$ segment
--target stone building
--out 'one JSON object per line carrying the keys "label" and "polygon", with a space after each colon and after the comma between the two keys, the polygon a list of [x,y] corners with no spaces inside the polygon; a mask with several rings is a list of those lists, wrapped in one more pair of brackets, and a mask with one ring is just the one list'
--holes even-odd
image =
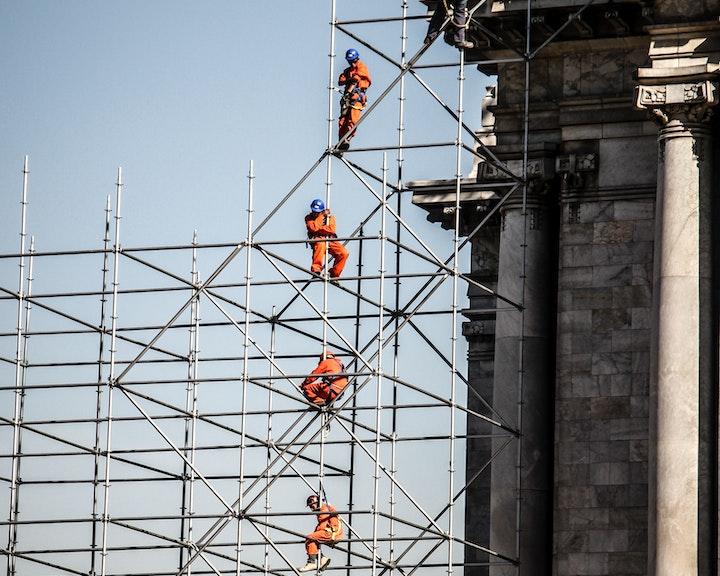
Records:
{"label": "stone building", "polygon": [[[718,175],[718,117],[711,114],[720,97],[720,0],[535,0],[528,19],[526,0],[486,0],[476,11],[467,36],[476,45],[467,58],[498,63],[478,67],[498,79],[486,98],[486,123],[477,136],[516,176],[522,176],[524,152],[527,156],[526,214],[520,187],[472,240],[472,275],[501,294],[524,304],[524,314],[473,287],[463,331],[469,342],[469,377],[472,384],[512,426],[522,428],[522,440],[510,442],[501,434],[469,441],[467,475],[482,472],[468,489],[466,512],[468,538],[521,561],[518,569],[504,565],[470,567],[488,560],[486,554],[466,551],[466,575],[633,575],[684,576],[717,574],[718,381],[717,306],[718,253],[716,236]],[[508,176],[491,159],[480,162],[461,186],[461,232],[468,235],[508,190]],[[412,182],[413,202],[429,211],[428,219],[453,226],[455,180]],[[468,434],[489,434],[489,426],[470,420]],[[527,26],[531,34],[529,53],[525,44]]]}

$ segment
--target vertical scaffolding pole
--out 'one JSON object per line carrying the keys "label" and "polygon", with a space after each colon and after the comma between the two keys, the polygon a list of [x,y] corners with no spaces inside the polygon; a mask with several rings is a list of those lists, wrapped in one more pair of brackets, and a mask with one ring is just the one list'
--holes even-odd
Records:
{"label": "vertical scaffolding pole", "polygon": [[[18,454],[18,465],[17,470],[18,484],[16,492],[14,515],[16,522],[19,518],[20,506],[20,484],[22,461],[22,445],[23,433],[22,424],[24,417],[27,378],[29,369],[28,354],[31,304],[34,260],[35,245],[34,236],[31,236],[30,241],[29,258],[27,282],[27,294],[25,300],[25,310],[22,353],[23,363],[19,418],[20,425],[17,454]],[[12,541],[17,545],[18,537],[18,524],[10,524],[13,531]]]}
{"label": "vertical scaffolding pole", "polygon": [[375,576],[377,572],[378,546],[379,486],[380,475],[382,408],[383,360],[384,336],[384,298],[385,276],[385,247],[387,203],[387,155],[383,152],[382,175],[383,180],[381,192],[382,206],[381,215],[379,265],[378,325],[377,344],[377,359],[375,419],[375,437],[373,489],[372,528],[372,575]]}
{"label": "vertical scaffolding pole", "polygon": [[526,12],[526,36],[524,60],[524,106],[523,129],[522,202],[523,232],[522,249],[521,297],[519,313],[520,317],[520,325],[518,343],[518,381],[517,404],[517,431],[518,429],[516,476],[516,558],[520,559],[521,549],[522,503],[522,475],[523,459],[522,455],[524,438],[523,429],[524,377],[525,327],[526,268],[527,252],[528,217],[527,203],[528,197],[529,126],[530,118],[530,75],[532,11],[531,2],[528,2]]}
{"label": "vertical scaffolding pole", "polygon": [[[328,121],[327,144],[328,150],[332,148],[333,132],[334,83],[335,79],[334,71],[336,28],[336,0],[331,0],[331,27],[328,78]],[[328,280],[329,272],[328,267],[329,253],[328,244],[326,242],[324,256],[323,281],[323,296],[322,313],[323,317],[322,328],[322,351],[325,352],[327,348],[327,338],[328,290]],[[320,437],[320,446],[318,480],[318,496],[322,498],[324,491],[324,466],[325,438],[328,432],[325,428],[327,421],[327,413],[324,409],[320,419],[323,430]],[[332,155],[328,154],[326,160],[325,202],[326,208],[330,206],[332,183]],[[318,560],[318,570],[320,565],[320,554]]]}
{"label": "vertical scaffolding pole", "polygon": [[448,483],[448,541],[447,572],[449,576],[453,574],[454,502],[454,494],[456,415],[455,407],[456,399],[457,339],[458,289],[460,229],[461,224],[460,213],[461,208],[460,201],[462,170],[464,95],[465,65],[465,51],[460,49],[460,62],[458,72],[458,104],[457,113],[455,190],[453,250],[453,271],[451,317],[451,347],[450,388],[449,474]]}
{"label": "vertical scaffolding pole", "polygon": [[[328,118],[327,141],[327,148],[329,151],[332,147],[334,129],[333,118],[334,96],[335,92],[334,87],[335,78],[334,71],[336,31],[336,0],[331,0],[331,27],[328,78]],[[329,251],[326,243],[324,255],[323,282],[323,304],[322,311],[324,317],[328,312],[328,285],[327,278],[329,273],[328,269]],[[326,161],[325,202],[326,209],[330,206],[332,183],[332,155],[327,153]],[[327,342],[327,323],[323,321],[322,328],[322,346],[323,352],[326,348]]]}
{"label": "vertical scaffolding pole", "polygon": [[106,440],[104,486],[103,495],[102,540],[101,565],[101,576],[106,576],[107,572],[109,514],[110,473],[112,438],[113,390],[115,385],[115,364],[117,348],[117,313],[119,278],[120,243],[120,234],[122,191],[123,186],[122,177],[122,168],[118,168],[116,184],[116,204],[113,261],[113,281],[111,327],[110,361],[108,383],[108,396],[106,422]]}
{"label": "vertical scaffolding pole", "polygon": [[[243,356],[242,391],[242,403],[241,410],[242,414],[241,429],[238,499],[238,510],[242,513],[244,505],[245,459],[246,454],[247,396],[249,377],[249,350],[250,344],[249,335],[250,323],[251,261],[253,234],[252,226],[253,204],[254,167],[252,159],[249,164],[248,179],[248,194],[245,275],[245,296]],[[236,570],[236,576],[240,576],[241,570],[242,536],[242,514],[237,519]]]}
{"label": "vertical scaffolding pole", "polygon": [[[273,423],[272,417],[273,401],[274,370],[276,345],[276,322],[272,321],[271,325],[269,358],[270,356],[269,369],[267,415],[266,453],[265,476],[266,480],[264,509],[266,514],[264,518],[265,523],[264,534],[266,542],[264,546],[264,554],[263,571],[265,576],[269,574],[269,553],[270,549],[269,542],[269,515],[271,511],[270,478],[270,467],[272,455],[271,443],[273,440],[273,433],[272,429]],[[272,306],[272,318],[275,318],[276,311],[276,307]]]}
{"label": "vertical scaffolding pole", "polygon": [[[191,465],[184,461],[183,466],[181,504],[180,541],[186,543],[191,543],[193,538],[192,531],[192,518],[194,511],[194,484],[195,476],[194,472],[197,413],[197,389],[199,342],[199,291],[191,303],[191,318],[189,332],[188,378],[186,388],[186,403],[185,410],[189,415],[185,416],[184,444],[183,453]],[[197,252],[197,230],[193,232],[192,247],[191,283],[193,287],[198,285]],[[179,550],[179,569],[184,566],[186,547],[182,545]],[[188,566],[186,574],[190,576],[192,567]]]}
{"label": "vertical scaffolding pole", "polygon": [[20,254],[18,280],[15,373],[15,385],[12,444],[10,495],[9,509],[10,523],[8,530],[8,558],[7,573],[11,576],[15,575],[15,551],[17,543],[17,530],[12,529],[17,519],[17,511],[18,488],[19,484],[18,473],[20,459],[19,448],[20,440],[22,391],[23,366],[24,360],[22,356],[23,346],[23,323],[24,283],[27,201],[29,166],[29,157],[25,156],[23,167],[21,206],[20,239]]}
{"label": "vertical scaffolding pole", "polygon": [[100,426],[102,407],[102,397],[104,377],[105,338],[106,326],[107,285],[110,244],[111,214],[111,199],[108,193],[106,200],[103,246],[102,289],[100,303],[99,341],[96,398],[94,460],[92,506],[91,550],[90,559],[90,575],[94,576],[96,572],[98,509],[99,475],[100,463],[100,445],[101,441],[100,432]]}
{"label": "vertical scaffolding pole", "polygon": [[[398,392],[397,378],[399,374],[399,317],[396,313],[394,320],[393,355],[393,375],[391,439],[390,472],[391,477],[389,499],[390,512],[389,531],[389,560],[392,566],[395,558],[394,538],[395,534],[395,513],[396,499],[395,486],[397,439],[397,414]],[[403,187],[403,180],[405,116],[405,99],[406,79],[404,75],[400,80],[399,91],[398,118],[397,183],[397,190],[401,191]],[[396,192],[396,212],[398,216],[395,221],[395,257],[394,308],[396,312],[400,309],[401,237],[402,226],[399,218],[402,217],[402,192]],[[401,66],[405,67],[407,56],[407,17],[408,5],[407,0],[402,0],[401,5],[402,11],[401,34]],[[394,569],[390,568],[390,576],[394,574]]]}
{"label": "vertical scaffolding pole", "polygon": [[[348,525],[353,526],[353,517],[354,489],[355,485],[354,480],[355,475],[354,470],[355,461],[356,443],[354,436],[356,432],[357,406],[357,397],[354,393],[356,386],[357,379],[353,377],[353,394],[351,406],[351,431],[349,465],[350,476],[349,476]],[[354,346],[356,350],[360,350],[360,331],[361,323],[360,319],[361,311],[361,300],[363,261],[364,229],[362,225],[359,230],[357,275],[356,286],[355,326],[354,333]],[[349,538],[348,543],[347,558],[346,563],[347,567],[346,576],[350,576],[350,567],[352,559],[352,552],[353,542]],[[357,370],[358,362],[355,358],[352,364],[348,364],[353,371]]]}

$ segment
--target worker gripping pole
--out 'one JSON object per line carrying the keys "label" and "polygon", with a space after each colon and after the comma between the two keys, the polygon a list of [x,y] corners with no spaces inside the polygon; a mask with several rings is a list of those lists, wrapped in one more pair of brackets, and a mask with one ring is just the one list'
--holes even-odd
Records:
{"label": "worker gripping pole", "polygon": [[462,172],[464,93],[465,67],[465,51],[460,49],[460,60],[458,72],[458,96],[456,145],[455,190],[453,252],[453,267],[451,323],[450,406],[449,463],[448,494],[448,537],[447,574],[451,576],[453,572],[454,496],[456,413],[455,409],[456,395],[457,351],[458,280],[460,272],[459,267],[460,228],[461,224],[460,213],[461,208],[460,201]]}
{"label": "worker gripping pole", "polygon": [[24,281],[27,199],[29,167],[29,158],[25,156],[23,167],[22,193],[21,200],[20,250],[17,300],[16,348],[15,369],[15,395],[13,425],[9,514],[11,523],[8,527],[8,555],[7,574],[11,576],[15,575],[15,550],[17,542],[15,540],[17,532],[13,530],[13,523],[17,520],[15,511],[18,492],[19,478],[18,480],[20,429],[20,412],[22,393],[22,386],[23,360],[22,356],[23,324]]}
{"label": "worker gripping pole", "polygon": [[[250,346],[249,331],[250,323],[251,261],[253,232],[252,227],[254,179],[254,167],[252,159],[249,164],[248,181],[247,225],[246,246],[245,279],[245,299],[244,322],[242,390],[242,403],[241,410],[242,414],[240,448],[240,462],[238,488],[237,510],[242,513],[244,505],[244,499],[246,436],[247,414],[246,414],[249,377],[249,350]],[[242,514],[237,520],[236,569],[236,576],[241,576],[242,531]]]}
{"label": "worker gripping pole", "polygon": [[382,172],[383,180],[381,191],[382,210],[381,215],[379,265],[379,296],[378,319],[376,379],[375,430],[373,503],[372,530],[372,575],[375,576],[377,572],[378,546],[378,520],[381,444],[381,425],[383,370],[384,324],[384,297],[385,271],[385,249],[387,202],[387,155],[383,154]]}
{"label": "worker gripping pole", "polygon": [[108,395],[106,421],[106,435],[105,468],[103,498],[101,570],[101,576],[106,576],[107,572],[109,513],[110,472],[112,437],[113,391],[115,384],[115,363],[117,348],[117,321],[118,315],[117,310],[119,278],[121,205],[122,199],[122,168],[119,167],[117,172],[115,222],[113,258],[113,275],[110,360],[108,383]]}
{"label": "worker gripping pole", "polygon": [[[186,387],[185,423],[183,455],[194,465],[197,415],[197,390],[199,339],[199,290],[191,305],[191,317],[189,333],[188,375]],[[194,512],[194,482],[195,478],[194,469],[183,461],[180,528],[180,541],[184,543],[192,543],[192,516]],[[197,256],[197,231],[195,229],[192,240],[192,254],[191,283],[194,289],[198,283]],[[180,549],[179,560],[179,567],[184,566],[186,549],[183,545]],[[191,567],[188,567],[187,576],[191,575]]]}

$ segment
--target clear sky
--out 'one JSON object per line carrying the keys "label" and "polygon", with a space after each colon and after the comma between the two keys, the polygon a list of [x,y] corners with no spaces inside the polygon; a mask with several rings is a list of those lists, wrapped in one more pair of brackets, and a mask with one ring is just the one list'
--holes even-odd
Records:
{"label": "clear sky", "polygon": [[[30,156],[28,227],[40,251],[101,247],[106,195],[113,194],[117,167],[124,168],[122,243],[125,247],[189,243],[196,228],[201,242],[239,241],[244,238],[248,162],[255,161],[255,222],[259,221],[320,156],[327,145],[329,20],[330,0],[283,1],[91,0],[0,0],[0,252],[17,251],[22,162],[25,154]],[[400,375],[448,398],[448,371],[418,334],[424,333],[449,357],[451,332],[447,316],[417,319],[419,331],[406,339]],[[411,492],[434,514],[446,503],[447,444],[418,452],[417,443],[398,456]],[[452,142],[457,125],[411,78],[407,83],[406,143]],[[325,194],[326,169],[323,165],[263,231],[262,239],[303,239],[303,218],[310,200]],[[331,203],[342,230],[349,232],[377,201],[334,159]],[[398,95],[395,91],[361,125],[352,147],[391,145],[397,141]],[[36,291],[99,289],[99,266],[93,261],[92,274],[37,259]],[[81,397],[68,391],[57,397],[36,395],[28,403],[29,418],[94,417],[94,388]],[[407,152],[403,180],[454,177],[454,149],[432,149]],[[356,46],[373,74],[370,102],[388,85],[398,71],[379,56],[338,31],[336,77],[346,48]],[[178,306],[176,299],[138,304],[123,296],[119,309],[122,325],[164,323]],[[443,260],[452,250],[452,234],[425,220],[426,212],[409,206],[402,214]],[[338,19],[401,15],[401,0],[338,1]],[[399,56],[400,24],[352,27],[353,31],[397,60]],[[33,362],[97,354],[97,343],[64,340],[57,345],[33,347]],[[480,102],[486,78],[467,65],[465,120],[473,127],[480,123]],[[453,109],[457,107],[457,67],[420,73]],[[234,331],[232,340],[215,337],[210,331],[203,333],[203,355],[240,354],[242,338]],[[404,420],[406,434],[446,434],[447,409],[440,418]],[[236,381],[225,392],[202,394],[202,411],[238,406]],[[366,461],[357,468],[361,485],[357,506],[370,506],[372,469]],[[115,441],[129,449],[137,439],[163,445],[151,429],[129,429]],[[65,310],[97,324],[97,297],[88,305],[64,301]],[[130,488],[119,483],[111,499],[116,514],[137,499]],[[0,261],[0,285],[16,290],[17,261]],[[457,62],[458,52],[437,41],[425,61]],[[285,350],[316,354],[317,345],[286,334],[282,343]],[[409,23],[408,53],[413,54],[423,41],[425,21]],[[382,171],[380,152],[350,156],[378,175]],[[3,333],[13,331],[14,303],[5,301],[0,309]],[[57,496],[45,513],[72,514],[72,498]],[[55,318],[35,310],[34,328],[68,327]],[[63,432],[91,445],[95,435],[88,424]],[[287,257],[305,267],[310,254],[300,245],[288,248]],[[332,292],[335,310],[354,312],[354,299]],[[449,283],[429,301],[429,308],[448,308]],[[123,261],[122,288],[140,281],[131,263]],[[147,502],[169,498],[158,482],[144,489]],[[187,276],[190,261],[165,259],[158,263]],[[187,331],[161,343],[187,353]],[[255,302],[268,313],[277,293],[268,288]],[[143,367],[135,377],[168,377],[170,369]],[[400,505],[414,523],[426,521],[402,496]],[[57,466],[53,473],[90,475],[88,463],[79,473],[70,464]],[[93,381],[92,369],[52,377]],[[0,355],[14,358],[14,339],[4,338]],[[201,274],[207,274],[226,251],[201,262]],[[406,271],[428,269],[427,262],[407,258]],[[203,308],[203,321],[224,320],[210,305]],[[394,152],[389,152],[389,181],[398,179]],[[25,466],[27,476],[48,474],[39,463]],[[117,414],[138,415],[132,405],[117,403]],[[138,347],[120,345],[119,357],[132,358]],[[56,535],[49,528],[30,537],[34,543]],[[458,367],[465,369],[464,339],[459,338]],[[219,374],[241,374],[238,364],[217,368]],[[229,277],[241,281],[243,260],[238,260]],[[307,487],[295,482],[288,490],[302,499]],[[289,373],[304,373],[306,362],[286,365]],[[409,14],[424,14],[424,5],[411,0]],[[377,325],[375,319],[363,325],[363,336],[371,336]],[[199,443],[237,441],[207,434]],[[400,399],[409,402],[428,401],[426,397],[409,393]],[[0,396],[4,416],[9,416],[10,395]],[[29,436],[27,450],[49,449]],[[43,370],[30,370],[34,382],[49,377]],[[421,283],[408,280],[403,284],[404,296]],[[224,485],[231,501],[236,484],[234,478]],[[133,566],[133,558],[118,558],[114,566]],[[362,400],[370,405],[376,400],[369,386]],[[184,403],[184,388],[175,390],[174,403]],[[467,306],[464,283],[459,289],[460,307]],[[3,379],[11,382],[12,370],[4,363]],[[255,335],[267,347],[267,328]],[[463,158],[463,173],[470,171],[472,158]],[[333,116],[337,115],[339,94],[333,94]],[[431,466],[431,454],[443,460],[441,466]],[[340,327],[351,335],[354,326],[349,321]],[[294,307],[293,313],[307,315],[309,308]],[[205,492],[197,500],[218,503]],[[176,498],[163,509],[178,511]],[[203,465],[210,469],[218,462],[208,457]],[[258,268],[257,276],[272,272],[267,266]],[[166,465],[177,466],[178,460],[170,454]],[[113,473],[124,474],[122,466],[114,464]],[[356,262],[353,254],[348,269],[354,273]],[[470,266],[466,249],[461,267]],[[308,292],[317,303],[323,294]],[[254,398],[263,408],[266,396]],[[42,513],[29,505],[25,513]],[[77,568],[87,573],[83,558]]]}
{"label": "clear sky", "polygon": [[[112,192],[117,167],[122,165],[126,181],[125,236],[128,242],[153,243],[187,241],[197,227],[202,241],[229,237],[242,214],[248,161],[255,160],[260,214],[301,176],[325,148],[330,2],[322,0],[265,2],[215,0],[211,2],[172,0],[101,2],[86,0],[25,0],[21,2],[0,2],[0,69],[3,75],[0,96],[0,181],[3,207],[2,246],[13,245],[18,220],[13,204],[18,196],[23,155],[30,155],[31,180],[29,230],[35,232],[39,247],[80,245],[98,240],[101,232],[105,194]],[[454,127],[424,93],[413,100],[416,83],[408,87],[407,141],[452,140]],[[397,98],[391,95],[376,112],[377,120],[367,123],[354,145],[392,144],[396,139]],[[361,2],[338,1],[338,19],[400,15],[400,1],[378,0]],[[398,23],[351,28],[397,58],[400,31]],[[362,59],[371,67],[375,83],[368,96],[377,95],[394,76],[395,69],[359,45]],[[455,108],[455,68],[423,75]],[[478,125],[481,75],[468,66],[468,123]],[[413,174],[410,158],[406,178],[453,175],[452,156],[447,154],[447,168]],[[439,41],[428,56],[442,61],[456,60],[456,53]],[[410,23],[409,50],[416,50],[423,36],[424,22]],[[339,32],[337,54],[357,44]],[[410,14],[422,14],[424,6],[410,1]],[[421,156],[418,165],[425,167],[436,154]],[[302,200],[322,192],[322,188],[310,189]],[[438,138],[431,137],[433,122],[438,124]],[[380,171],[378,153],[373,161]],[[422,126],[411,120],[422,117]]]}

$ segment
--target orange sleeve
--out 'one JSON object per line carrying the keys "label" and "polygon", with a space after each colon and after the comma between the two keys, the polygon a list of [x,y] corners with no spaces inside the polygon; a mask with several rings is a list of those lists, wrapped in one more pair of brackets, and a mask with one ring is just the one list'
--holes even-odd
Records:
{"label": "orange sleeve", "polygon": [[[303,384],[310,384],[317,380],[318,376],[327,373],[332,372],[332,366],[329,360],[324,360],[318,364],[311,374],[316,376],[308,376],[303,382]],[[321,507],[321,512],[326,508]]]}
{"label": "orange sleeve", "polygon": [[356,70],[353,75],[355,78],[359,88],[363,89],[367,89],[372,83],[369,71],[366,65],[360,61],[356,61]]}
{"label": "orange sleeve", "polygon": [[346,68],[340,75],[338,80],[338,84],[342,86],[346,84],[348,80],[348,77],[350,72],[350,68]]}
{"label": "orange sleeve", "polygon": [[336,221],[334,215],[328,215],[327,224],[321,224],[320,231],[326,234],[331,235],[336,234]]}
{"label": "orange sleeve", "polygon": [[[310,215],[306,216],[305,221],[307,230],[309,234],[320,234],[331,235],[336,234],[336,223],[334,215],[327,215],[320,213],[314,218]],[[327,224],[325,224],[325,219],[327,216]]]}

